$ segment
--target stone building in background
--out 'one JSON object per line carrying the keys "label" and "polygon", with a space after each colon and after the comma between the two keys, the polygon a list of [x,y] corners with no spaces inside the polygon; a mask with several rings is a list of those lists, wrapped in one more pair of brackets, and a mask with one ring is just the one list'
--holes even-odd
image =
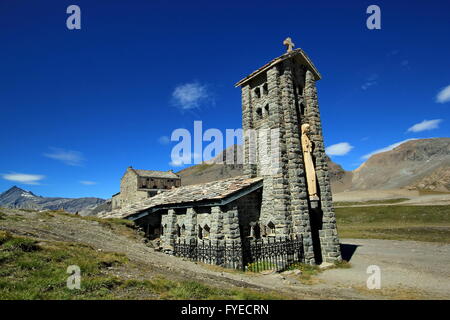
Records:
{"label": "stone building in background", "polygon": [[134,203],[105,215],[105,217],[119,217],[133,220],[144,228],[148,237],[160,239],[162,249],[169,253],[230,267],[240,268],[255,262],[271,263],[278,266],[281,260],[273,254],[288,254],[281,267],[290,261],[312,264],[341,261],[341,257],[324,144],[315,82],[322,77],[302,49],[291,50],[293,45],[289,38],[284,43],[288,45],[288,52],[271,61],[236,84],[242,90],[242,122],[244,133],[243,154],[232,158],[243,160],[244,176],[201,184],[180,187]]}
{"label": "stone building in background", "polygon": [[120,192],[113,195],[112,198],[112,209],[114,210],[135,202],[154,196],[160,192],[169,190],[173,188],[180,187],[181,183],[181,178],[171,170],[167,171],[161,171],[143,170],[135,169],[130,166],[122,177],[120,185]]}

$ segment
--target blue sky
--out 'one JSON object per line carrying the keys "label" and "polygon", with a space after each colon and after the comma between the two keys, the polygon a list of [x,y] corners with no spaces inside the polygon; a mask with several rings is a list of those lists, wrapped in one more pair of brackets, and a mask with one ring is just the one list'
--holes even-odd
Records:
{"label": "blue sky", "polygon": [[[450,3],[446,1],[287,1],[281,2],[259,1],[203,1],[143,1],[132,0],[84,1],[32,1],[16,0],[0,2],[0,103],[2,124],[0,128],[0,192],[15,184],[43,196],[81,197],[86,196],[108,197],[119,190],[119,180],[127,166],[155,170],[182,169],[170,165],[170,152],[175,143],[168,140],[173,130],[179,128],[192,129],[194,120],[202,120],[204,129],[215,128],[222,130],[241,127],[241,110],[240,91],[233,86],[240,79],[285,51],[282,41],[288,36],[310,56],[324,78],[318,82],[319,100],[326,146],[331,147],[332,159],[350,171],[364,162],[364,156],[407,139],[450,136],[450,41]],[[381,9],[381,30],[369,30],[366,26],[366,7],[376,3]],[[66,7],[76,3],[81,9],[81,30],[68,30]]]}

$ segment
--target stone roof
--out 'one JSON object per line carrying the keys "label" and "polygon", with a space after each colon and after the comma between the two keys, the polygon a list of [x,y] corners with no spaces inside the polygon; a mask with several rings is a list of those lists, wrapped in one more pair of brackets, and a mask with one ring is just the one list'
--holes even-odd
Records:
{"label": "stone roof", "polygon": [[249,178],[245,176],[239,176],[233,178],[225,179],[207,183],[185,186],[166,191],[149,198],[130,204],[120,209],[109,212],[101,216],[103,218],[123,218],[134,215],[143,211],[158,207],[166,207],[175,206],[181,204],[193,204],[203,201],[211,201],[224,199],[254,185],[263,180],[261,177],[253,178]]}
{"label": "stone roof", "polygon": [[287,59],[294,57],[298,59],[307,66],[310,71],[314,74],[315,80],[320,80],[321,76],[320,74],[312,62],[306,54],[302,49],[299,48],[288,52],[274,59],[260,68],[249,75],[235,84],[235,88],[241,86],[250,80],[258,75],[274,66],[279,63]]}
{"label": "stone roof", "polygon": [[180,177],[178,175],[171,171],[163,171],[145,170],[135,169],[131,168],[138,176],[143,177],[162,178],[176,179],[180,179]]}

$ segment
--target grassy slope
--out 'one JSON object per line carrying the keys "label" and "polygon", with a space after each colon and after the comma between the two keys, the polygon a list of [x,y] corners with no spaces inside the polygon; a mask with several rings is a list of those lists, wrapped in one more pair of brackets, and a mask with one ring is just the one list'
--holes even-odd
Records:
{"label": "grassy slope", "polygon": [[345,238],[362,238],[427,241],[450,243],[450,206],[404,206],[400,205],[392,206],[381,206],[357,207],[344,207],[336,208],[337,223],[340,237]]}
{"label": "grassy slope", "polygon": [[333,204],[337,207],[343,206],[366,205],[370,205],[377,204],[375,205],[384,204],[392,204],[399,203],[410,199],[407,198],[394,198],[396,199],[378,200],[372,200],[355,202],[349,201],[337,201]]}
{"label": "grassy slope", "polygon": [[[32,238],[13,235],[4,231],[0,231],[0,300],[7,299],[280,299],[285,297],[279,295],[258,292],[248,289],[241,288],[231,289],[222,289],[194,281],[174,281],[158,276],[148,280],[124,279],[108,272],[111,267],[134,265],[125,255],[109,252],[102,252],[90,246],[77,243],[58,241],[44,241],[38,242]],[[69,265],[78,265],[81,270],[81,290],[69,290],[66,285],[67,279],[70,275],[66,272]],[[117,219],[98,219],[103,226],[125,235],[128,231],[131,222]],[[3,214],[0,210],[0,220],[11,219],[17,219],[17,217]],[[71,215],[75,219],[98,220],[92,217],[79,217]],[[52,216],[65,213],[51,212],[39,214]]]}

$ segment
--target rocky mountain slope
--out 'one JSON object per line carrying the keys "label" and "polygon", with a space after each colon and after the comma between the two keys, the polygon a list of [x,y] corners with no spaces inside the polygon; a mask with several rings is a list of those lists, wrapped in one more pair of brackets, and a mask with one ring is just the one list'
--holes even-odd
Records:
{"label": "rocky mountain slope", "polygon": [[[331,186],[333,193],[349,190],[372,190],[404,188],[422,190],[446,192],[450,192],[450,138],[435,138],[431,139],[421,139],[408,141],[389,151],[373,155],[357,169],[352,171],[347,171],[328,158],[328,164],[330,171]],[[241,165],[233,165],[219,164],[220,160],[226,159],[226,154],[230,149],[220,154],[216,158],[201,164],[192,166],[177,173],[181,176],[183,185],[202,183],[242,175],[243,171]]]}
{"label": "rocky mountain slope", "polygon": [[[209,182],[222,179],[231,178],[236,176],[243,175],[243,165],[230,165],[226,164],[227,154],[230,158],[234,147],[235,152],[241,152],[242,145],[236,145],[228,148],[213,159],[200,164],[188,167],[176,173],[181,177],[182,185],[188,185]],[[351,185],[351,179],[352,175],[351,172],[346,171],[339,165],[335,163],[328,157],[328,165],[330,169],[330,178],[332,185],[333,192],[337,192],[345,190]]]}
{"label": "rocky mountain slope", "polygon": [[450,138],[434,138],[432,139],[421,139],[408,141],[389,151],[376,154],[371,157],[357,169],[352,172],[352,177],[351,190],[385,189],[406,188],[450,192]]}
{"label": "rocky mountain slope", "polygon": [[93,209],[106,201],[103,199],[90,197],[86,198],[67,198],[45,197],[38,196],[29,191],[24,190],[15,186],[0,194],[0,207],[41,210],[64,210],[68,212],[74,213],[78,212],[81,215],[86,215]]}

